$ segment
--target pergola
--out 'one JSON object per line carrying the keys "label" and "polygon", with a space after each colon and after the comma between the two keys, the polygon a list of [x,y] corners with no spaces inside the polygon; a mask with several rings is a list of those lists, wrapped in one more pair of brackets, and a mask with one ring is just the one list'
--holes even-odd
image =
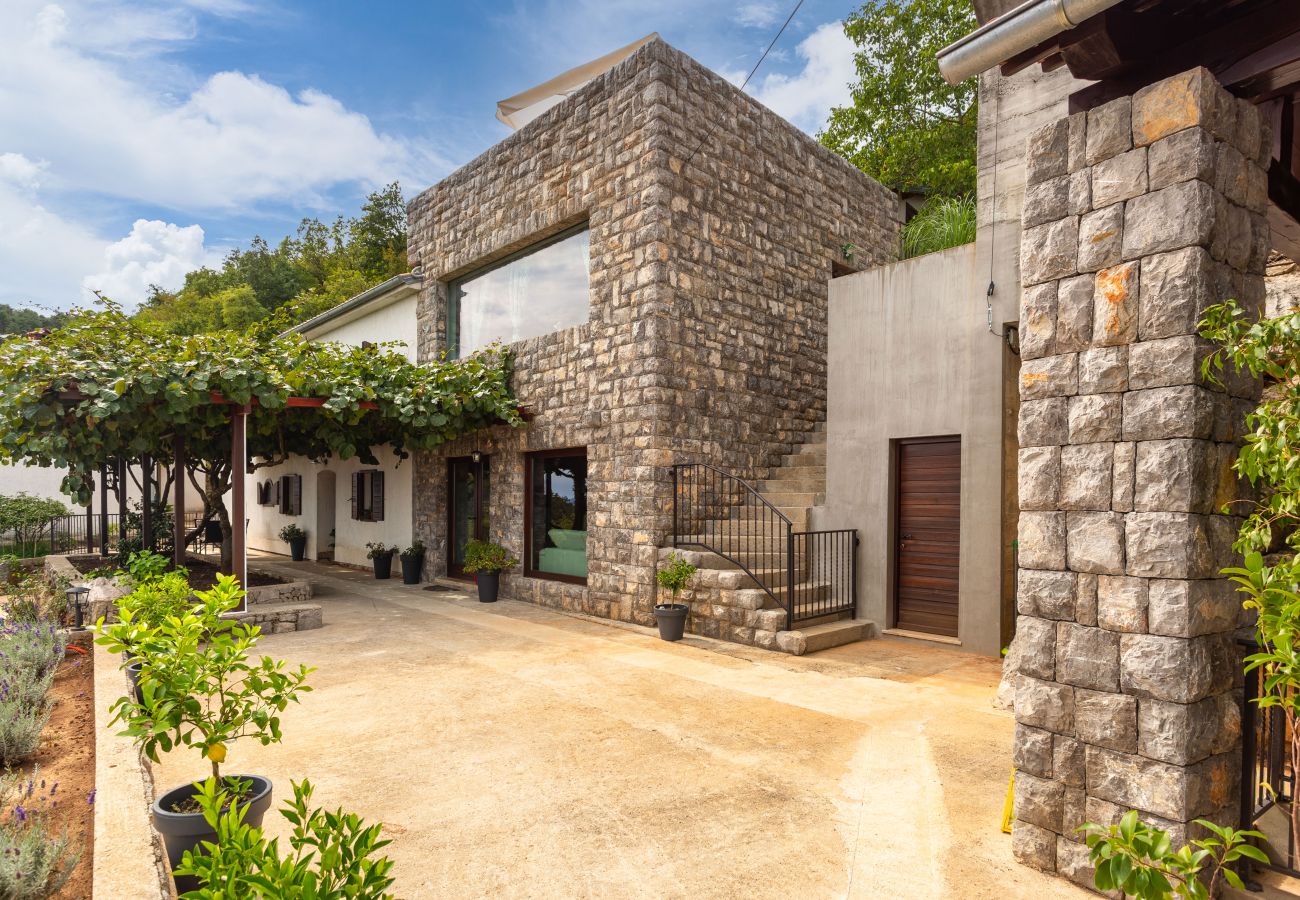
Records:
{"label": "pergola", "polygon": [[[247,588],[247,539],[245,475],[247,471],[247,415],[258,404],[255,397],[247,403],[240,403],[213,392],[208,402],[229,407],[231,428],[231,466],[232,574],[237,577],[241,586]],[[178,432],[171,436],[174,472],[173,565],[183,566],[185,555],[185,525],[183,513],[185,506],[186,445],[183,433]],[[153,549],[154,533],[152,527],[152,465],[155,457],[145,453],[142,457],[142,487],[145,500],[142,504],[142,534],[147,548]],[[100,465],[101,546],[104,553],[107,549],[107,465]],[[329,399],[291,396],[285,402],[285,408],[322,408]],[[73,404],[88,398],[78,390],[66,390],[59,393],[60,400]],[[124,519],[126,496],[125,489],[118,489],[119,523]],[[120,485],[123,478],[126,461],[119,459],[116,465]],[[371,401],[362,401],[358,405],[361,409],[378,410],[378,405]]]}

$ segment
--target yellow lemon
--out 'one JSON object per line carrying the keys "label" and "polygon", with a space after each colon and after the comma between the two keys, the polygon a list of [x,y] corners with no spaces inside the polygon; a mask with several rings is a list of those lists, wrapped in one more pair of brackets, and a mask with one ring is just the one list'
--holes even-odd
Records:
{"label": "yellow lemon", "polygon": [[224,762],[226,755],[226,747],[219,743],[208,746],[208,754],[209,759],[218,764]]}

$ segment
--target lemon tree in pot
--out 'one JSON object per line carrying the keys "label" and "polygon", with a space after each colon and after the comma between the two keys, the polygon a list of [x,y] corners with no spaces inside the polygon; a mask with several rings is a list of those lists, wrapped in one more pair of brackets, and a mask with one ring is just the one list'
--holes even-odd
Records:
{"label": "lemon tree in pot", "polygon": [[300,561],[304,560],[307,537],[307,532],[295,524],[290,523],[281,528],[279,532],[279,537],[290,545],[292,561]]}
{"label": "lemon tree in pot", "polygon": [[466,543],[463,571],[474,574],[480,602],[494,602],[498,599],[500,573],[518,566],[518,559],[514,558],[503,546],[489,541],[471,540]]}
{"label": "lemon tree in pot", "polygon": [[[280,713],[310,687],[304,683],[311,669],[301,665],[295,672],[271,657],[249,658],[261,629],[223,616],[237,607],[245,594],[233,576],[219,576],[216,587],[195,593],[197,604],[150,627],[131,623],[97,624],[98,640],[112,652],[130,651],[142,664],[138,682],[141,699],[125,696],[112,705],[113,721],[125,724],[124,736],[131,737],[150,760],[158,761],[159,754],[180,746],[196,749],[210,764],[210,776],[243,808],[249,824],[258,824],[270,804],[272,787],[269,779],[254,775],[222,775],[229,745],[242,738],[253,738],[265,745],[281,741]],[[166,791],[152,804],[154,826],[162,835],[171,866],[178,867],[186,851],[216,837],[195,798],[200,786],[191,783]],[[179,877],[178,891],[192,887]]]}
{"label": "lemon tree in pot", "polygon": [[372,560],[375,578],[381,580],[390,578],[392,558],[398,547],[388,547],[383,541],[366,543],[367,557]]}
{"label": "lemon tree in pot", "polygon": [[689,605],[677,602],[680,592],[688,587],[697,573],[697,567],[687,561],[676,552],[670,554],[665,565],[656,572],[656,580],[659,586],[670,591],[670,602],[654,605],[654,612],[661,639],[668,641],[679,641],[684,635],[686,617],[689,610]]}

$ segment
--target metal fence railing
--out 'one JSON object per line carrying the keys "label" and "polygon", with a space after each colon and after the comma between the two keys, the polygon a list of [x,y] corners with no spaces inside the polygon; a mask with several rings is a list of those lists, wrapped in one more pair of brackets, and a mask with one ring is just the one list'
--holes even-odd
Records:
{"label": "metal fence railing", "polygon": [[[1258,668],[1245,674],[1242,701],[1242,731],[1241,828],[1262,831],[1268,839],[1269,868],[1294,877],[1300,877],[1296,855],[1296,836],[1291,827],[1290,807],[1295,794],[1295,772],[1292,765],[1291,742],[1293,737],[1283,709],[1277,706],[1261,707],[1256,701],[1264,692],[1264,673]],[[1256,651],[1259,646],[1252,640],[1239,640],[1244,657]],[[1245,861],[1252,866],[1261,865]]]}
{"label": "metal fence railing", "polygon": [[795,532],[791,520],[749,483],[719,468],[705,463],[673,464],[673,547],[705,549],[737,565],[787,613],[787,630],[802,622],[836,614],[856,615],[857,536],[856,529]]}

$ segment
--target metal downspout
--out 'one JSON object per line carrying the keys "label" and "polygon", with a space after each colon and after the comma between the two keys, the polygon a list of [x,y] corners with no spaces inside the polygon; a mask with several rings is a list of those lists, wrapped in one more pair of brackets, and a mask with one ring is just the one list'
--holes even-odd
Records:
{"label": "metal downspout", "polygon": [[955,85],[1078,25],[1124,0],[1028,0],[940,51],[938,55],[940,70],[949,83]]}

